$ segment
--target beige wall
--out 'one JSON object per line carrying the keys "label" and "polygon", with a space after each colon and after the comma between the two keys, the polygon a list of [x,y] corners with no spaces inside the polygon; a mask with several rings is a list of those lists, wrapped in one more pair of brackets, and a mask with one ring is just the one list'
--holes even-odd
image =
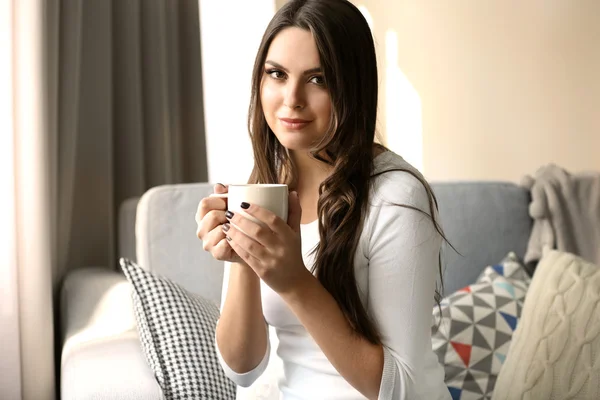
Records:
{"label": "beige wall", "polygon": [[[591,169],[600,170],[600,21],[600,2],[594,0],[520,1],[510,0],[434,2],[417,0],[354,0],[355,5],[364,6],[372,16],[374,33],[377,43],[382,87],[380,105],[380,128],[397,146],[404,147],[408,153],[422,152],[422,167],[429,180],[470,179],[496,179],[517,181],[524,173],[531,173],[545,163],[554,162],[572,171]],[[386,32],[397,37],[397,66],[418,93],[417,105],[412,104],[414,97],[396,94],[407,91],[397,81],[392,89],[386,79],[391,70],[386,64]],[[403,116],[401,123],[409,124],[405,128],[386,133],[386,121],[397,113]],[[415,140],[394,140],[407,130]],[[392,104],[385,104],[390,95],[396,96]],[[417,160],[421,154],[411,154]],[[408,104],[410,110],[402,112]],[[394,148],[402,154],[404,149]]]}

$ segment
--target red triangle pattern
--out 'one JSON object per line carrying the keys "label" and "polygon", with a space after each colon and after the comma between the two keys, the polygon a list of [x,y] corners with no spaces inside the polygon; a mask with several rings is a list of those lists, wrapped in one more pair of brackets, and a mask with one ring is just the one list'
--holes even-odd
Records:
{"label": "red triangle pattern", "polygon": [[459,290],[458,291],[458,292],[462,292],[471,293],[471,287],[469,286],[467,286]]}
{"label": "red triangle pattern", "polygon": [[465,344],[451,341],[452,342],[450,342],[456,352],[462,360],[464,364],[465,364],[468,368],[471,355],[472,346],[470,345]]}

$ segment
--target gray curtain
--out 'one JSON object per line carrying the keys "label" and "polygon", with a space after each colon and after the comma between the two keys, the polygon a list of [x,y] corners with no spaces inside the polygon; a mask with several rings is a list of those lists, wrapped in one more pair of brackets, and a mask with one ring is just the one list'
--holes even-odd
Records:
{"label": "gray curtain", "polygon": [[50,54],[49,70],[56,78],[54,119],[50,118],[55,135],[55,190],[56,262],[55,284],[59,282],[70,269],[88,266],[116,267],[116,218],[119,205],[127,198],[141,195],[149,188],[164,184],[206,181],[207,174],[202,94],[198,0],[95,0],[55,0],[59,9],[56,13],[58,23],[54,33],[58,50],[57,55]]}

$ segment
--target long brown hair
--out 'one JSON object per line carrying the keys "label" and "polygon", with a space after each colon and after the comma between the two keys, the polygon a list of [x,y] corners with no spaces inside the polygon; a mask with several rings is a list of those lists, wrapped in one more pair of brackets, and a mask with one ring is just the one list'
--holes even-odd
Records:
{"label": "long brown hair", "polygon": [[[291,0],[278,11],[266,29],[254,65],[248,125],[252,141],[255,164],[248,183],[286,183],[294,188],[296,176],[286,149],[279,142],[266,122],[260,100],[260,91],[267,52],[274,37],[285,28],[297,27],[311,32],[318,48],[322,70],[332,103],[332,112],[330,126],[323,138],[311,151],[312,157],[333,167],[330,175],[319,187],[318,211],[320,242],[316,249],[314,272],[319,280],[335,299],[355,331],[373,343],[381,343],[378,329],[361,302],[354,272],[354,259],[369,201],[369,190],[373,180],[373,146],[375,141],[378,89],[378,79],[374,41],[367,22],[359,10],[347,0]],[[444,236],[435,218],[436,201],[431,188],[420,175],[407,170],[421,181],[430,198],[428,212],[414,209],[431,217],[437,231]],[[440,293],[436,290],[436,300],[439,305]]]}

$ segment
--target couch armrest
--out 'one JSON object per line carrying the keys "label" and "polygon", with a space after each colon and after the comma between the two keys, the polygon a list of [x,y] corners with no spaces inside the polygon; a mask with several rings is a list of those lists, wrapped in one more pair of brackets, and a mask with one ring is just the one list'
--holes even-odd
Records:
{"label": "couch armrest", "polygon": [[161,390],[143,355],[137,331],[131,295],[131,286],[122,274],[105,268],[85,268],[76,270],[68,274],[61,289],[60,310],[60,324],[63,343],[61,359],[61,400],[103,399],[108,400],[151,400],[164,398]]}

